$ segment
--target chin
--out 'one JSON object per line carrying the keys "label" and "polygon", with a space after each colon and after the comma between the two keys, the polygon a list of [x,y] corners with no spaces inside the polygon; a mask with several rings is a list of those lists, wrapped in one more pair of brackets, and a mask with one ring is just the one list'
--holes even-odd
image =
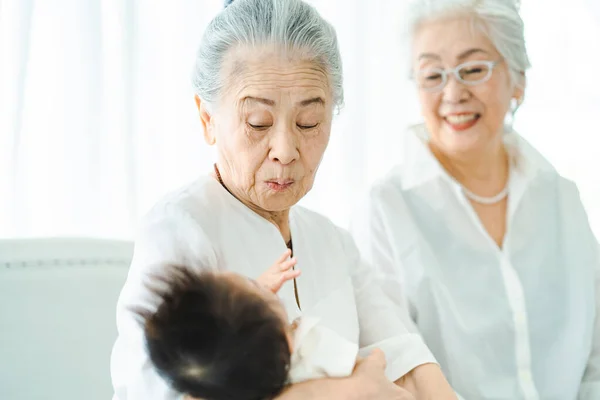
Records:
{"label": "chin", "polygon": [[452,153],[469,153],[481,150],[486,147],[490,140],[490,137],[474,129],[458,132],[446,130],[440,135],[441,143],[446,150]]}
{"label": "chin", "polygon": [[265,211],[272,212],[282,212],[288,210],[299,202],[301,198],[297,198],[297,196],[272,196],[262,202],[261,206]]}

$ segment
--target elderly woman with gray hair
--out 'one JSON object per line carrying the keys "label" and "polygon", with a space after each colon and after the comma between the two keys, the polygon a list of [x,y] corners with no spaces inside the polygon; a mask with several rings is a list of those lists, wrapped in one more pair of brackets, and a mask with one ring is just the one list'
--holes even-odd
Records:
{"label": "elderly woman with gray hair", "polygon": [[525,45],[523,23],[514,0],[417,0],[410,14],[411,66],[425,123],[409,130],[402,162],[373,186],[354,219],[351,230],[363,255],[377,270],[386,292],[394,299],[400,311],[409,310],[410,316],[456,391],[466,399],[574,399],[587,400],[600,399],[600,259],[597,242],[591,230],[575,184],[560,176],[548,161],[512,129],[512,118],[524,99],[528,58]]}
{"label": "elderly woman with gray hair", "polygon": [[[162,283],[155,279],[173,266],[185,266],[194,270],[232,271],[255,279],[287,249],[293,249],[293,260],[286,264],[286,269],[296,262],[303,276],[289,270],[279,294],[290,320],[305,312],[317,316],[323,325],[367,351],[376,348],[382,350],[359,360],[351,376],[337,379],[324,378],[290,385],[278,397],[282,399],[410,399],[451,399],[455,396],[421,337],[408,330],[392,303],[374,282],[371,269],[364,264],[349,233],[337,228],[326,218],[295,205],[311,188],[329,139],[333,113],[343,100],[341,61],[334,30],[313,8],[300,0],[237,0],[213,19],[204,35],[198,52],[194,81],[197,104],[206,142],[218,149],[218,159],[213,171],[161,201],[145,218],[137,238],[134,258],[117,306],[118,338],[113,350],[111,368],[116,400],[164,400],[182,397],[154,369],[148,356],[143,329],[136,317],[136,308],[152,312],[157,300],[152,288]],[[210,385],[220,385],[225,373],[231,378],[222,388],[237,395],[224,395],[223,399],[256,400],[249,389],[265,374],[260,365],[248,374],[230,374],[236,369],[227,347],[208,348],[207,363],[190,365],[185,354],[159,355],[165,363],[179,363],[182,373],[200,377]],[[264,346],[248,346],[235,356],[248,360],[263,358]],[[226,318],[221,323],[237,323]]]}

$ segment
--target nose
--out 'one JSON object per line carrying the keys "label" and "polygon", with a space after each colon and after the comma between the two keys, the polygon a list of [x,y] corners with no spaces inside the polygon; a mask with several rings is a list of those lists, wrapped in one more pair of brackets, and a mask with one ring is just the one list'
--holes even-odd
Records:
{"label": "nose", "polygon": [[443,89],[443,100],[449,103],[460,103],[465,101],[469,99],[470,94],[465,84],[461,83],[453,74],[449,74],[446,84]]}
{"label": "nose", "polygon": [[269,158],[273,161],[286,165],[291,164],[299,158],[299,144],[297,135],[291,130],[282,127],[274,133],[271,142],[271,146],[269,154]]}

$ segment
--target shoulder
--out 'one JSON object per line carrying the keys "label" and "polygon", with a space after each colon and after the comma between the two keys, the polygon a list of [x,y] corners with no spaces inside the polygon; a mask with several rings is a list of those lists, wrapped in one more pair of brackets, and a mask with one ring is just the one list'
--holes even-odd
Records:
{"label": "shoulder", "polygon": [[165,216],[184,218],[192,218],[200,220],[209,216],[220,204],[219,199],[222,195],[219,192],[216,181],[212,178],[208,176],[203,176],[186,185],[163,196],[146,214],[143,218],[144,222],[162,218]]}
{"label": "shoulder", "polygon": [[385,202],[390,198],[398,199],[404,197],[405,192],[407,191],[405,183],[405,170],[406,168],[404,164],[398,164],[393,167],[383,176],[372,184],[367,193],[367,198],[371,201],[377,203]]}
{"label": "shoulder", "polygon": [[567,238],[576,238],[579,244],[593,247],[595,243],[595,238],[591,229],[587,213],[580,195],[579,189],[574,181],[560,174],[552,164],[532,145],[522,137],[515,134],[511,139],[517,147],[524,173],[532,178],[529,183],[537,202],[553,202],[555,217],[559,219]]}
{"label": "shoulder", "polygon": [[231,200],[231,195],[213,178],[209,176],[202,176],[194,181],[162,197],[146,214],[142,219],[140,225],[141,229],[159,222],[167,222],[182,234],[187,230],[191,229],[196,231],[203,230],[208,234],[212,233],[220,227],[227,224],[223,223],[227,218],[231,218],[233,214],[231,210],[235,203]]}
{"label": "shoulder", "polygon": [[136,236],[136,247],[138,254],[149,254],[157,257],[169,253],[171,258],[196,258],[201,253],[212,253],[213,246],[210,239],[211,226],[217,223],[218,219],[216,215],[223,206],[219,199],[223,195],[217,192],[218,187],[212,183],[213,179],[207,175],[164,196],[140,219]]}
{"label": "shoulder", "polygon": [[561,201],[565,201],[570,205],[581,205],[579,191],[575,182],[561,175],[547,158],[523,137],[515,133],[508,135],[506,142],[513,151],[513,157],[516,157],[516,168],[518,169],[532,180],[531,184],[539,185],[555,191]]}
{"label": "shoulder", "polygon": [[373,224],[379,224],[385,221],[390,222],[390,218],[399,218],[404,219],[409,212],[408,201],[410,195],[411,189],[405,187],[403,179],[404,177],[404,166],[400,164],[395,166],[382,177],[372,183],[362,195],[357,200],[354,205],[351,217],[353,225],[357,224],[362,225],[366,224],[373,227]]}
{"label": "shoulder", "polygon": [[575,182],[557,174],[556,178],[556,190],[559,203],[560,211],[563,221],[572,226],[581,234],[585,231],[588,231],[591,235],[591,228],[589,224],[588,216],[584,205],[580,195],[580,192]]}

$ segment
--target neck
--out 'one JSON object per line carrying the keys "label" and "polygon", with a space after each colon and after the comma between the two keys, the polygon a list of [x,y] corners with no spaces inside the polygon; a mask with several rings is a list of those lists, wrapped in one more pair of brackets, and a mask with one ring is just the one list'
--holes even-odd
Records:
{"label": "neck", "polygon": [[289,209],[284,211],[276,212],[271,212],[260,210],[255,207],[254,208],[249,205],[245,203],[244,204],[268,221],[275,225],[280,232],[285,242],[288,243],[291,239],[291,235],[289,223]]}
{"label": "neck", "polygon": [[508,155],[503,144],[501,136],[498,141],[491,144],[482,151],[480,150],[471,154],[455,154],[444,151],[431,140],[429,146],[432,152],[444,169],[462,185],[469,190],[482,196],[493,196],[503,190],[507,183],[509,172],[509,168]]}
{"label": "neck", "polygon": [[215,163],[213,174],[210,174],[234,197],[252,211],[268,221],[275,225],[280,232],[285,242],[288,243],[291,239],[291,234],[289,224],[289,209],[275,212],[267,211],[246,200],[244,196],[239,193],[235,190],[235,186],[227,183],[227,176],[223,177],[220,173]]}

